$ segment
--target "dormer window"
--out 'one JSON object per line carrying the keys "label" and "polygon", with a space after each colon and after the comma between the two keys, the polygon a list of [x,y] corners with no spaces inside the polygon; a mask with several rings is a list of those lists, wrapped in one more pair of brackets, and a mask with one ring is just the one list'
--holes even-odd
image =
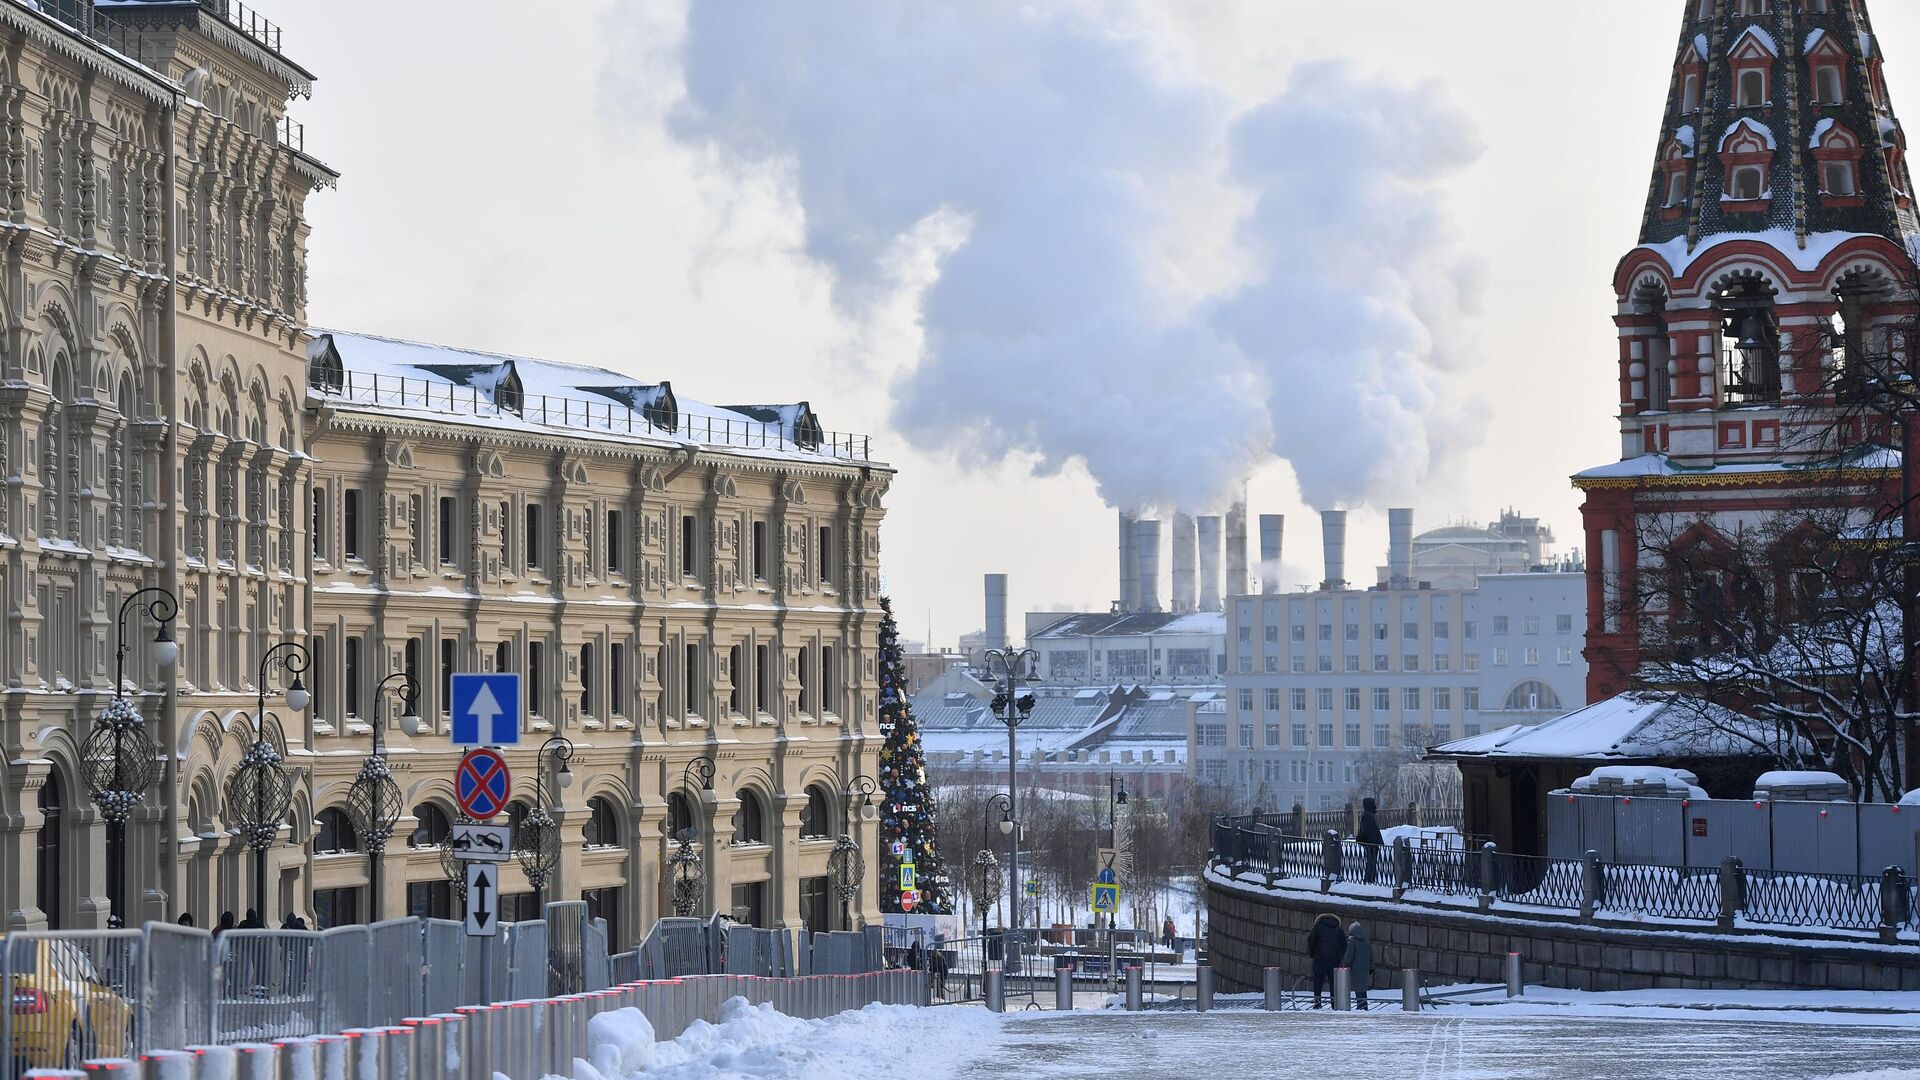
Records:
{"label": "dormer window", "polygon": [[1805,52],[1816,104],[1835,105],[1844,103],[1846,99],[1845,84],[1849,56],[1834,36],[1818,28],[1808,36]]}
{"label": "dormer window", "polygon": [[1736,105],[1740,108],[1758,108],[1769,105],[1773,64],[1779,55],[1779,51],[1771,35],[1758,26],[1748,28],[1738,39],[1729,53],[1736,91]]}
{"label": "dormer window", "polygon": [[1660,167],[1664,178],[1663,216],[1669,219],[1677,218],[1688,201],[1691,175],[1691,160],[1695,135],[1691,127],[1683,127],[1668,144],[1662,155]]}
{"label": "dormer window", "polygon": [[1821,199],[1824,205],[1843,207],[1865,205],[1861,193],[1859,170],[1862,148],[1859,138],[1849,129],[1829,119],[1818,123],[1811,141],[1811,149],[1817,162]]}
{"label": "dormer window", "polygon": [[1681,112],[1690,114],[1697,111],[1700,106],[1700,75],[1689,73],[1683,77],[1681,101]]}
{"label": "dormer window", "polygon": [[1686,198],[1688,182],[1688,178],[1684,171],[1669,174],[1665,207],[1678,207],[1684,205]]}
{"label": "dormer window", "polygon": [[1677,66],[1679,77],[1679,106],[1681,114],[1688,115],[1695,113],[1701,108],[1706,64],[1705,59],[1707,46],[1705,35],[1699,35],[1688,43]]}
{"label": "dormer window", "polygon": [[313,342],[309,349],[309,386],[324,393],[340,393],[344,386],[344,364],[331,335],[322,335]]}
{"label": "dormer window", "polygon": [[1828,65],[1817,67],[1815,74],[1817,101],[1822,104],[1842,104],[1844,99],[1841,71],[1838,67]]}
{"label": "dormer window", "polygon": [[1764,212],[1771,197],[1769,178],[1776,145],[1770,129],[1752,119],[1743,119],[1733,124],[1721,141],[1720,155],[1725,176],[1722,200],[1724,209],[1729,212]]}

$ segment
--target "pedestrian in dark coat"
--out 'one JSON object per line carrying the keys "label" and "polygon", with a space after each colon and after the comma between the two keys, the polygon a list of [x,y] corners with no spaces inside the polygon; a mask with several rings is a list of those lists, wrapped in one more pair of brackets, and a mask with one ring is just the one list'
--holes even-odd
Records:
{"label": "pedestrian in dark coat", "polygon": [[1314,1008],[1320,1008],[1323,987],[1331,995],[1333,970],[1344,960],[1347,945],[1346,934],[1341,928],[1337,917],[1330,913],[1323,913],[1316,920],[1307,938],[1307,951],[1311,962],[1314,984]]}
{"label": "pedestrian in dark coat", "polygon": [[1376,799],[1369,797],[1364,799],[1357,833],[1355,839],[1364,846],[1364,881],[1369,884],[1375,883],[1377,877],[1379,853],[1384,841],[1378,819]]}
{"label": "pedestrian in dark coat", "polygon": [[1372,980],[1373,953],[1370,938],[1362,925],[1356,921],[1349,925],[1343,963],[1350,971],[1350,984],[1354,994],[1354,1007],[1364,1011],[1368,1006],[1368,994]]}

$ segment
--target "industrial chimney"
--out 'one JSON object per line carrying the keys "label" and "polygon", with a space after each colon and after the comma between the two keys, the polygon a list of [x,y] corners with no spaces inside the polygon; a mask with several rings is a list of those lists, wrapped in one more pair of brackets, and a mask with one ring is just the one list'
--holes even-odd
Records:
{"label": "industrial chimney", "polygon": [[986,574],[985,579],[985,623],[986,647],[990,649],[1004,649],[1008,646],[1007,591],[1008,576],[1004,574]]}
{"label": "industrial chimney", "polygon": [[1244,595],[1250,586],[1247,561],[1247,505],[1242,484],[1242,495],[1231,505],[1225,520],[1226,553],[1225,557],[1226,591],[1229,595]]}
{"label": "industrial chimney", "polygon": [[1389,589],[1408,589],[1414,587],[1412,567],[1412,542],[1414,522],[1414,511],[1409,508],[1389,509]]}
{"label": "industrial chimney", "polygon": [[1223,552],[1223,519],[1218,516],[1202,516],[1197,519],[1200,578],[1199,609],[1205,611],[1223,611],[1221,584],[1221,560]]}
{"label": "industrial chimney", "polygon": [[1172,585],[1171,589],[1172,611],[1179,613],[1188,613],[1195,610],[1197,603],[1197,543],[1196,522],[1192,515],[1176,512],[1172,522],[1171,547]]}
{"label": "industrial chimney", "polygon": [[1347,512],[1339,510],[1322,511],[1323,543],[1326,576],[1321,588],[1329,591],[1345,589],[1346,585],[1344,566]]}
{"label": "industrial chimney", "polygon": [[1260,566],[1259,573],[1262,595],[1277,595],[1280,591],[1280,570],[1284,524],[1284,515],[1263,514],[1259,518]]}
{"label": "industrial chimney", "polygon": [[1121,510],[1118,515],[1119,543],[1119,606],[1121,612],[1128,613],[1138,610],[1140,598],[1137,550],[1137,522],[1133,515]]}
{"label": "industrial chimney", "polygon": [[1141,520],[1136,523],[1135,559],[1138,571],[1138,603],[1134,610],[1141,612],[1158,612],[1162,610],[1160,588],[1160,559],[1162,524],[1159,520]]}

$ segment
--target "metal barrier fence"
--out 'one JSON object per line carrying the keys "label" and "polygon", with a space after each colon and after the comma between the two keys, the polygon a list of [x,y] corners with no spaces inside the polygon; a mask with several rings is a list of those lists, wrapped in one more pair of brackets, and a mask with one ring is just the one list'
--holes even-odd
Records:
{"label": "metal barrier fence", "polygon": [[1342,839],[1333,829],[1316,839],[1276,831],[1269,816],[1216,819],[1210,864],[1234,878],[1258,876],[1271,885],[1283,880],[1315,882],[1319,888],[1401,898],[1423,894],[1445,904],[1469,898],[1480,907],[1542,908],[1580,916],[1709,923],[1724,931],[1768,927],[1876,933],[1885,941],[1920,935],[1920,898],[1913,878],[1891,864],[1879,875],[1789,873],[1748,867],[1731,855],[1715,867],[1606,861],[1595,851],[1576,861],[1501,853],[1490,843],[1467,848],[1454,842],[1415,844],[1403,838],[1391,846],[1365,845]]}
{"label": "metal barrier fence", "polygon": [[32,1068],[77,1069],[89,1058],[131,1056],[146,1044],[145,1020],[137,1004],[148,998],[144,934],[137,930],[94,932],[51,932],[9,935],[0,940],[0,984],[6,985],[11,1006],[0,1014],[0,1076],[9,1080]]}
{"label": "metal barrier fence", "polygon": [[1581,794],[1561,790],[1546,799],[1548,856],[1577,861],[1590,849],[1608,863],[1681,866],[1714,872],[1730,855],[1750,869],[1839,878],[1878,874],[1887,866],[1898,866],[1910,879],[1920,874],[1920,815],[1896,804],[1722,799],[1693,799]]}

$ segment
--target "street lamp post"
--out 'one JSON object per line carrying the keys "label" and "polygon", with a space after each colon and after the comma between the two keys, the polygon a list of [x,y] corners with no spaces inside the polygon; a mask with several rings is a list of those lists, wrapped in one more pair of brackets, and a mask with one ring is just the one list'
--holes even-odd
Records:
{"label": "street lamp post", "polygon": [[[1110,772],[1109,780],[1109,849],[1114,851],[1116,860],[1118,860],[1119,845],[1117,835],[1117,807],[1126,805],[1128,798],[1123,779]],[[1117,926],[1117,912],[1107,914],[1106,922],[1109,930]]]}
{"label": "street lamp post", "polygon": [[[667,862],[673,904],[676,916],[691,917],[698,911],[703,877],[700,852],[693,843],[698,836],[698,821],[689,821],[674,837],[677,846]],[[690,761],[683,771],[683,792],[692,786],[693,777],[700,776],[700,792],[711,792],[716,769],[712,758],[701,756]]]}
{"label": "street lamp post", "polygon": [[289,708],[296,712],[304,712],[311,698],[300,676],[310,666],[311,652],[298,641],[283,641],[269,648],[261,658],[256,680],[256,737],[231,775],[226,788],[228,820],[237,826],[255,855],[254,911],[263,922],[267,919],[267,855],[291,806],[294,777],[285,766],[282,756],[267,738],[265,711],[270,671],[277,665],[292,677],[285,696]]}
{"label": "street lamp post", "polygon": [[[994,649],[986,651],[987,669],[990,677],[997,661],[1001,674],[995,684],[996,693],[991,703],[992,712],[1007,728],[1009,741],[1007,804],[1007,821],[1017,820],[1017,731],[1019,724],[1031,715],[1035,707],[1035,696],[1023,684],[1035,681],[1033,670],[1039,657],[1033,649]],[[1008,889],[1010,930],[1017,936],[1020,924],[1019,891],[1018,830],[1009,825],[1004,830],[1009,842]]]}
{"label": "street lamp post", "polygon": [[130,648],[127,635],[127,615],[138,605],[159,625],[152,643],[154,660],[163,668],[171,667],[179,653],[171,634],[171,623],[179,611],[176,597],[164,588],[148,586],[129,595],[119,608],[114,695],[97,720],[82,750],[85,778],[92,798],[108,826],[108,867],[111,913],[127,924],[129,910],[125,893],[125,822],[153,784],[157,749],[139,709],[126,694],[124,676],[125,657]]}
{"label": "street lamp post", "polygon": [[382,869],[385,847],[393,832],[401,810],[402,793],[393,778],[386,759],[384,712],[378,707],[383,693],[391,686],[400,693],[404,710],[398,720],[402,728],[409,736],[417,734],[422,726],[416,707],[421,686],[411,673],[402,671],[390,675],[375,687],[374,752],[364,762],[349,792],[349,809],[368,851],[372,919],[379,921],[382,911]]}
{"label": "street lamp post", "polygon": [[[842,829],[829,856],[828,870],[842,905],[843,924],[852,929],[851,905],[865,876],[864,856],[854,835],[859,824],[850,813],[846,828]],[[860,810],[862,817],[872,813],[872,799],[879,789],[877,782],[870,777],[856,776],[843,791],[850,808],[855,794],[861,798]]]}
{"label": "street lamp post", "polygon": [[557,805],[564,799],[562,792],[571,786],[573,779],[569,764],[574,754],[574,744],[563,736],[555,735],[544,741],[538,752],[538,781],[536,785],[537,804],[528,814],[515,838],[516,855],[543,908],[545,901],[544,891],[547,882],[560,864],[561,848],[558,826],[549,809],[546,772],[552,767],[553,803]]}
{"label": "street lamp post", "polygon": [[[1002,809],[998,827],[1003,837],[1011,837],[1015,832],[1016,824],[1012,816],[1012,800],[1010,794],[1002,792],[990,796],[985,803],[982,848],[975,860],[976,865],[981,867],[983,875],[990,875],[995,868],[996,861],[992,853],[990,829],[992,823],[991,812],[996,805]],[[981,910],[982,934],[984,940],[987,927],[987,910],[991,903],[984,903]],[[990,895],[994,890],[983,889],[983,893]]]}

